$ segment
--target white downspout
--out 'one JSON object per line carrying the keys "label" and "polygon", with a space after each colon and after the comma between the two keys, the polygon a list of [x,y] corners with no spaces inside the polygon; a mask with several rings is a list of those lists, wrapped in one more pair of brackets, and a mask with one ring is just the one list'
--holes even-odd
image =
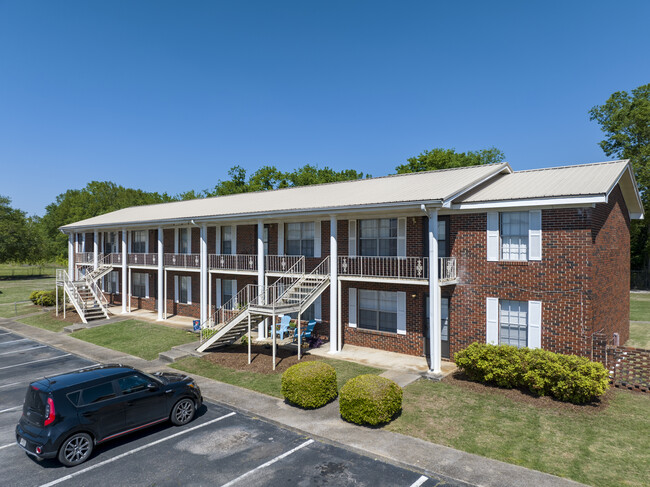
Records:
{"label": "white downspout", "polygon": [[338,286],[337,263],[338,265],[337,252],[337,220],[335,214],[330,217],[330,310],[329,314],[330,326],[330,335],[329,339],[330,345],[330,349],[329,353],[334,353],[338,352],[338,344],[339,340],[338,335]]}
{"label": "white downspout", "polygon": [[441,373],[441,339],[440,316],[441,301],[440,294],[440,287],[438,275],[438,209],[433,209],[428,211],[429,224],[428,227],[429,252],[429,317],[430,357],[430,372],[437,374]]}
{"label": "white downspout", "polygon": [[163,310],[165,305],[164,300],[165,300],[164,291],[164,273],[163,269],[164,251],[164,235],[162,227],[158,227],[157,249],[158,253],[158,294],[158,300],[157,321],[163,321]]}
{"label": "white downspout", "polygon": [[127,278],[128,267],[127,262],[128,262],[127,245],[127,231],[125,227],[122,230],[122,314],[126,314],[127,312],[128,287]]}

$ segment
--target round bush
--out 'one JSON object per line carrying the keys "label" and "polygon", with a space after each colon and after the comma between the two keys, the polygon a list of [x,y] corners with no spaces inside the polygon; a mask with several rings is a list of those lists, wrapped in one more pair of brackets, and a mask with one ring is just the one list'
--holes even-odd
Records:
{"label": "round bush", "polygon": [[341,389],[339,400],[341,417],[348,422],[364,425],[377,425],[387,423],[401,410],[402,402],[402,389],[392,380],[374,375],[362,375],[348,381]]}
{"label": "round bush", "polygon": [[282,374],[281,389],[282,393],[285,399],[291,403],[304,408],[312,409],[322,407],[337,396],[337,382],[335,369],[330,365],[324,362],[316,361],[309,361],[300,363],[290,367]]}
{"label": "round bush", "polygon": [[53,306],[56,304],[55,295],[55,291],[47,291],[41,290],[39,291],[34,291],[30,294],[29,298],[35,305],[46,306]]}

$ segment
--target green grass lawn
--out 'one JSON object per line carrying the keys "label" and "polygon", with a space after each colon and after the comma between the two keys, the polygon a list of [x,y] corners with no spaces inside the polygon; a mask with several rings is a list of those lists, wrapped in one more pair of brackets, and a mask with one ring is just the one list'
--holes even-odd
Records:
{"label": "green grass lawn", "polygon": [[650,293],[640,293],[636,292],[634,293],[630,293],[630,320],[637,321],[650,321]]}
{"label": "green grass lawn", "polygon": [[613,390],[609,407],[597,411],[551,408],[544,408],[505,397],[498,389],[478,392],[450,383],[420,380],[404,389],[403,411],[401,416],[388,425],[387,429],[483,456],[568,478],[594,486],[650,486],[650,473],[647,462],[650,449],[650,399],[649,395]]}
{"label": "green grass lawn", "polygon": [[50,313],[44,313],[39,315],[20,318],[17,321],[33,326],[45,329],[50,331],[57,332],[61,332],[65,326],[71,325],[71,323],[58,319],[55,317],[50,315]]}
{"label": "green grass lawn", "polygon": [[98,345],[150,360],[157,358],[159,353],[169,350],[174,346],[194,341],[198,339],[197,335],[191,332],[151,323],[134,320],[125,321],[82,330],[72,333],[71,336]]}
{"label": "green grass lawn", "polygon": [[630,324],[630,339],[624,344],[628,346],[646,349],[650,349],[650,321],[632,321]]}
{"label": "green grass lawn", "polygon": [[18,279],[0,280],[0,303],[11,303],[29,300],[29,296],[32,291],[39,290],[54,290],[55,286],[55,278],[30,278],[28,279]]}
{"label": "green grass lawn", "polygon": [[55,277],[57,268],[65,268],[63,266],[52,263],[41,265],[39,265],[7,264],[0,264],[0,279],[7,278],[13,279],[23,277]]}
{"label": "green grass lawn", "polygon": [[[188,357],[171,364],[171,367],[190,373],[195,374],[276,397],[282,398],[281,389],[281,374],[266,374],[237,370],[212,363],[197,357]],[[323,359],[323,361],[333,366],[337,374],[337,380],[339,388],[348,380],[361,374],[378,374],[384,371],[382,370],[350,362],[332,359]]]}
{"label": "green grass lawn", "polygon": [[5,318],[9,318],[21,316],[32,313],[36,312],[41,311],[42,307],[33,305],[30,301],[29,303],[9,304],[0,304],[0,317]]}

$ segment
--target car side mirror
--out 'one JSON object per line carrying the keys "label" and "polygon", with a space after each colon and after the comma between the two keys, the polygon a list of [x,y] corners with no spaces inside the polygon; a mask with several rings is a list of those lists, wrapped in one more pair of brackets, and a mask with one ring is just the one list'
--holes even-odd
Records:
{"label": "car side mirror", "polygon": [[157,384],[153,383],[149,383],[147,386],[147,389],[150,391],[155,391],[159,389],[159,386]]}

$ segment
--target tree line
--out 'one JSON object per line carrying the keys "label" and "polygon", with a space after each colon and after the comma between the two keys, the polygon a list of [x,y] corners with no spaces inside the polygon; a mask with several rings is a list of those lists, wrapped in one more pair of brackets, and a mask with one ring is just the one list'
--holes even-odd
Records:
{"label": "tree line", "polygon": [[[58,230],[60,226],[127,207],[300,186],[361,179],[372,176],[352,169],[337,171],[331,168],[307,164],[290,171],[281,171],[274,166],[266,165],[250,173],[237,164],[229,169],[227,179],[219,180],[212,189],[192,190],[174,195],[124,187],[109,181],[91,181],[82,190],[72,189],[57,196],[56,200],[46,207],[44,216],[27,216],[25,212],[11,207],[11,199],[0,195],[0,263],[9,262],[35,263],[56,261],[64,262],[67,257],[67,237]],[[607,156],[631,159],[646,213],[650,216],[650,196],[647,191],[650,181],[650,84],[638,87],[629,93],[624,91],[614,93],[603,105],[593,107],[589,112],[591,120],[598,123],[606,136],[600,145]],[[454,149],[437,148],[426,150],[394,168],[397,174],[496,163],[506,160],[502,150],[493,147],[476,151],[458,152]],[[650,227],[648,219],[632,222],[631,235],[631,263],[633,268],[650,268]]]}

